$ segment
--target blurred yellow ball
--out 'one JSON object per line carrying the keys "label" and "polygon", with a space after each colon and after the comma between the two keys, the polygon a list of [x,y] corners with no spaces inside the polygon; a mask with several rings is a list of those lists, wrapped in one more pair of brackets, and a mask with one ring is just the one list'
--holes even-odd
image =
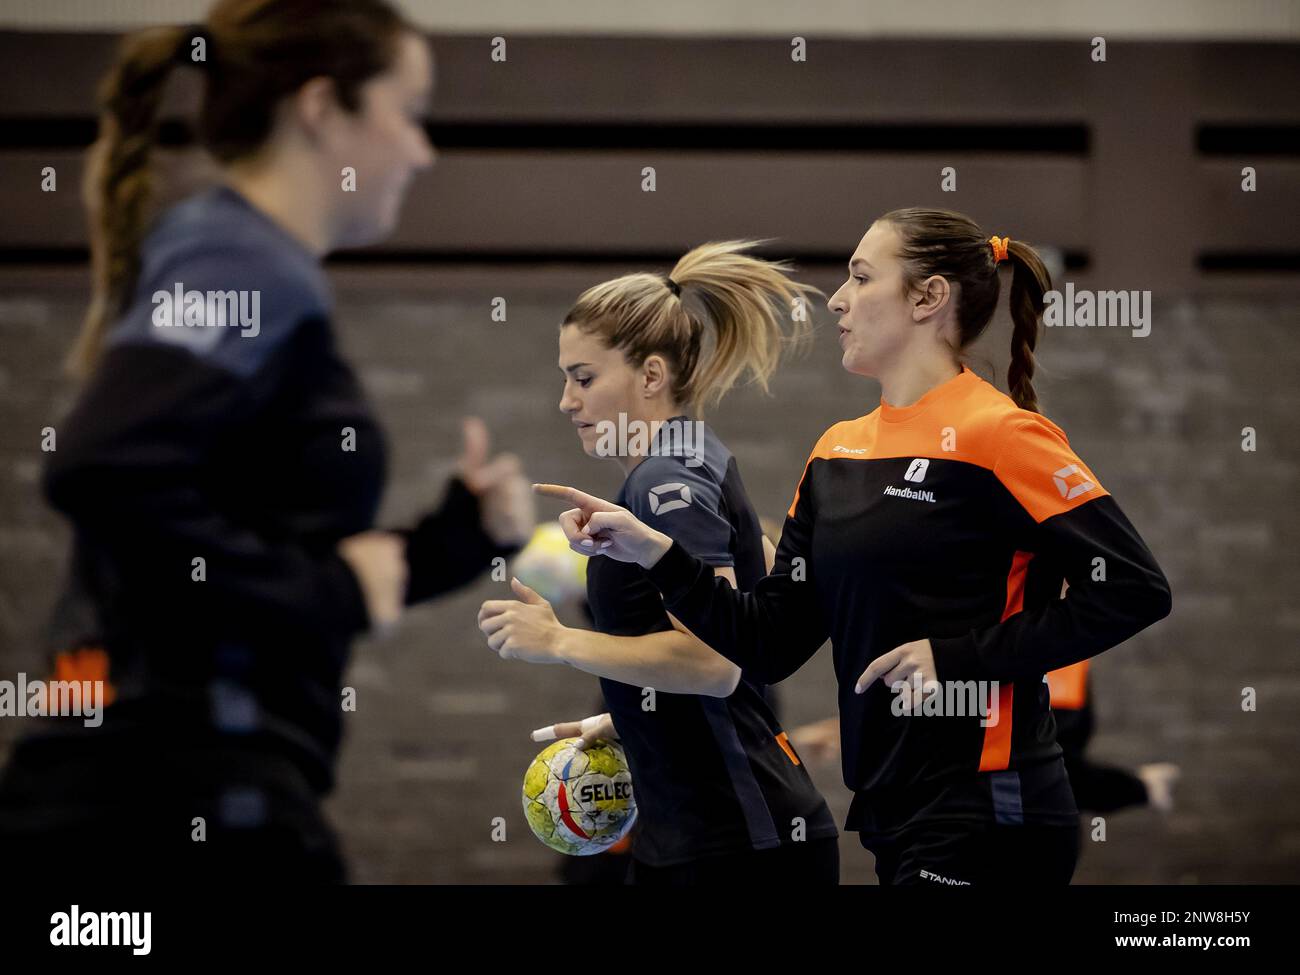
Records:
{"label": "blurred yellow ball", "polygon": [[573,552],[558,522],[548,522],[538,526],[527,544],[516,557],[512,567],[512,573],[552,604],[585,599],[587,557]]}

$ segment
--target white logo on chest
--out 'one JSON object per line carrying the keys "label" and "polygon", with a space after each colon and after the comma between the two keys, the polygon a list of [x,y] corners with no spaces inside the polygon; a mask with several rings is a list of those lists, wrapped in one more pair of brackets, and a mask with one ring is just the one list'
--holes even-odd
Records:
{"label": "white logo on chest", "polygon": [[[924,490],[916,490],[909,487],[899,488],[890,484],[883,491],[884,495],[931,503],[935,503],[935,498],[932,491]],[[904,477],[907,482],[918,483],[923,481],[928,469],[929,459],[923,458],[916,458],[910,462]]]}

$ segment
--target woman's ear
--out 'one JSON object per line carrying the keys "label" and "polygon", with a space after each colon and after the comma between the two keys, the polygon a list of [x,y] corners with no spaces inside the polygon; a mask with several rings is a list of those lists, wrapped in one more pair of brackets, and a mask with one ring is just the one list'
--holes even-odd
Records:
{"label": "woman's ear", "polygon": [[320,139],[324,127],[337,111],[336,87],[332,79],[323,76],[310,79],[301,86],[291,99],[288,105],[296,120],[311,139]]}
{"label": "woman's ear", "polygon": [[641,393],[648,398],[654,396],[664,389],[668,380],[668,370],[666,361],[661,355],[653,354],[644,359],[641,369]]}
{"label": "woman's ear", "polygon": [[919,288],[913,292],[913,320],[918,323],[930,320],[950,303],[951,287],[947,279],[940,275],[932,275],[920,284]]}

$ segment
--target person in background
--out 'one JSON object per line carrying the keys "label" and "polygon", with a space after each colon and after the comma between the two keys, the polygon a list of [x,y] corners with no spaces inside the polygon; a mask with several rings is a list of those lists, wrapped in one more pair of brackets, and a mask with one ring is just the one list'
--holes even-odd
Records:
{"label": "person in background", "polygon": [[[89,152],[86,195],[92,231],[93,301],[71,360],[83,384],[44,471],[43,491],[74,528],[76,581],[92,605],[103,655],[75,661],[78,672],[97,667],[113,689],[101,728],[55,720],[19,741],[0,780],[0,856],[22,876],[91,868],[109,875],[173,878],[184,882],[341,881],[347,872],[320,802],[332,787],[347,698],[340,684],[356,636],[390,631],[406,607],[462,585],[522,544],[532,530],[533,504],[517,458],[491,455],[483,422],[466,421],[464,452],[442,505],[402,531],[374,529],[385,480],[386,440],[355,375],[335,343],[331,292],[321,261],[332,249],[379,240],[393,229],[410,178],[434,161],[421,121],[432,86],[432,58],[424,38],[393,7],[379,0],[219,0],[203,24],[156,28],[128,36],[101,87],[100,137]],[[200,71],[205,79],[197,136],[218,167],[215,185],[177,203],[148,223],[159,107],[177,70]],[[339,179],[349,166],[358,175],[352,192]]]}

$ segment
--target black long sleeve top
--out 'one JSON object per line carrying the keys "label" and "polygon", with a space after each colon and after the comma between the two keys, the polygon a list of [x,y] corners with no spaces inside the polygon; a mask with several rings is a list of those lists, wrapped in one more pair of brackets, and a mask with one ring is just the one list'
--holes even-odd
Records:
{"label": "black long sleeve top", "polygon": [[[328,789],[341,732],[340,685],[351,641],[370,624],[358,581],[335,547],[342,538],[372,528],[385,481],[385,441],[354,374],[334,346],[329,285],[316,258],[233,189],[220,186],[180,202],[162,215],[142,245],[142,267],[132,300],[107,336],[104,358],[68,416],[58,424],[43,483],[48,500],[73,522],[77,565],[96,610],[117,696],[105,725],[155,727],[162,734],[212,734],[270,741],[289,750],[321,791]],[[455,479],[442,506],[406,531],[410,605],[470,581],[495,557],[514,550],[495,545],[481,529],[477,499]]]}
{"label": "black long sleeve top", "polygon": [[[773,571],[748,594],[715,582],[710,568],[675,544],[648,573],[673,613],[702,640],[762,680],[775,683],[795,672],[830,637],[839,687],[844,782],[856,795],[846,828],[884,836],[925,820],[1072,824],[1075,812],[1063,772],[1044,674],[1113,647],[1169,613],[1172,604],[1168,583],[1140,536],[1055,423],[1021,408],[966,367],[907,408],[882,404],[869,415],[832,426],[812,450],[786,518]],[[891,689],[878,680],[860,696],[853,689],[869,662],[905,643],[924,639],[931,641],[940,691],[984,703],[983,714],[968,706],[966,715],[901,712]]]}

